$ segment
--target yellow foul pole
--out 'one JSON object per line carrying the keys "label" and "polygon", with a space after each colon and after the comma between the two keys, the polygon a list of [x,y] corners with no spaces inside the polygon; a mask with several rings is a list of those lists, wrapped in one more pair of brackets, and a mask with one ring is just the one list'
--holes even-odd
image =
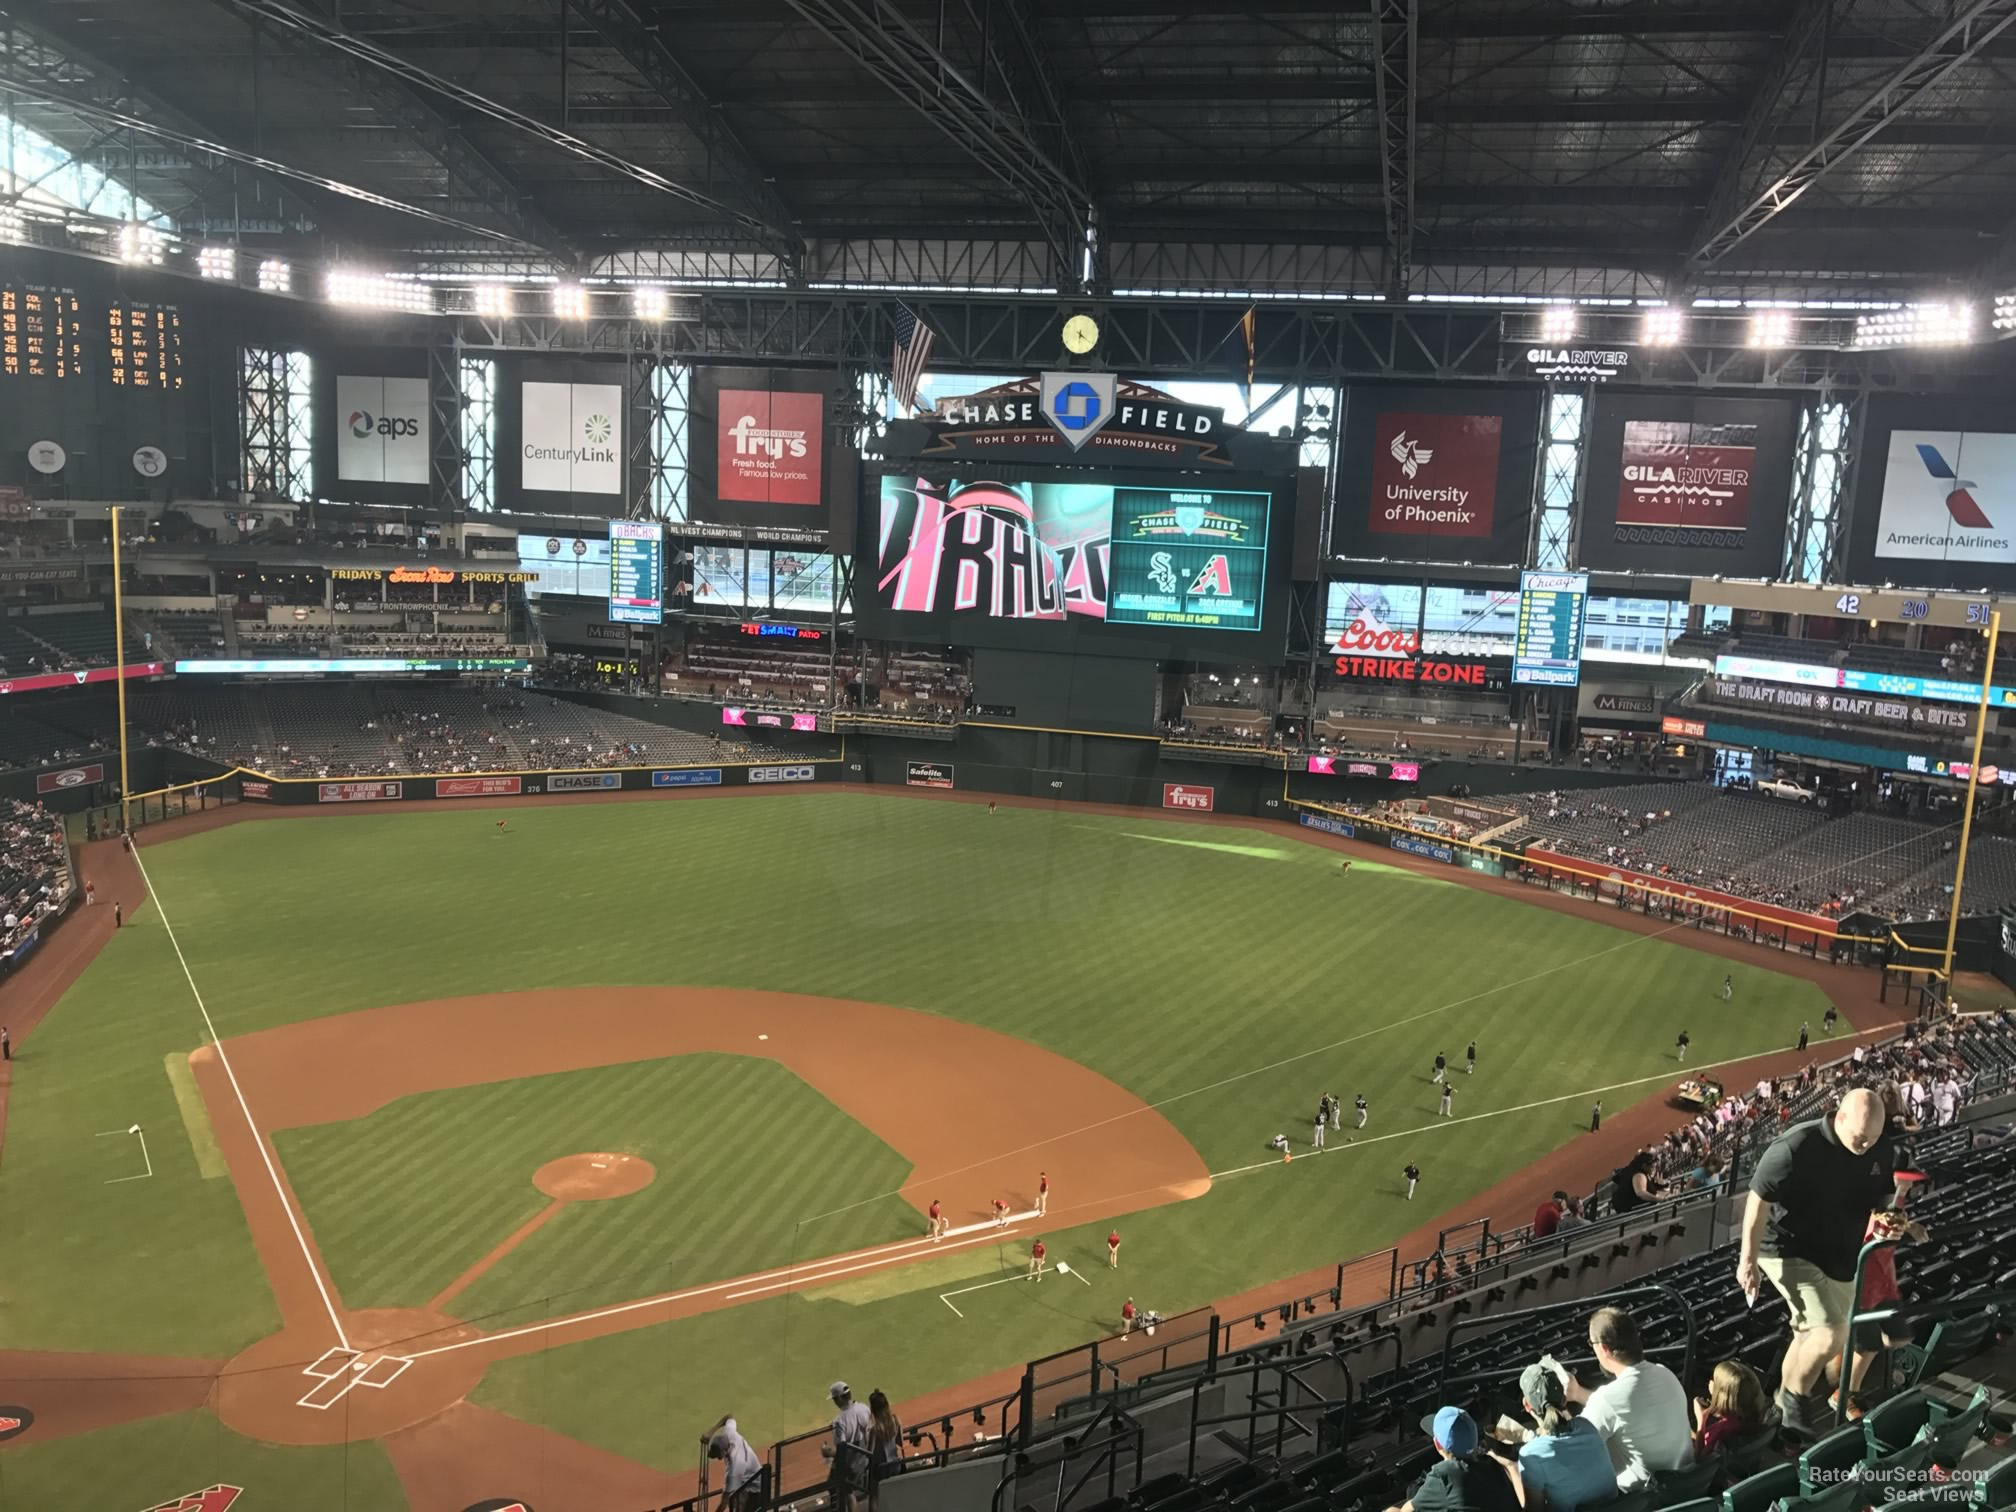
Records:
{"label": "yellow foul pole", "polygon": [[2000,608],[1991,611],[1986,658],[1979,693],[1971,760],[1943,962],[1949,1000],[1958,922],[1960,917],[1968,848],[1975,805],[1990,692],[1999,637]]}
{"label": "yellow foul pole", "polygon": [[119,687],[119,831],[122,835],[133,828],[133,817],[127,808],[127,765],[125,761],[125,586],[119,572],[119,506],[113,503],[113,650],[119,664],[113,668],[113,683]]}

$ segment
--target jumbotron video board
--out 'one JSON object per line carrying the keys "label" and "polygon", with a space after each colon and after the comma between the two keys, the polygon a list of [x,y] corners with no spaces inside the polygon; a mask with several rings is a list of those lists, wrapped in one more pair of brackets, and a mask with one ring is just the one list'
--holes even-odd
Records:
{"label": "jumbotron video board", "polygon": [[1274,531],[1275,494],[1262,484],[1209,479],[1010,481],[904,472],[881,477],[872,540],[860,561],[856,607],[877,620],[876,634],[956,643],[1064,648],[1124,655],[1163,655],[1172,646],[1223,635],[1223,649],[1257,653],[1278,583],[1275,555],[1287,551],[1286,531]]}

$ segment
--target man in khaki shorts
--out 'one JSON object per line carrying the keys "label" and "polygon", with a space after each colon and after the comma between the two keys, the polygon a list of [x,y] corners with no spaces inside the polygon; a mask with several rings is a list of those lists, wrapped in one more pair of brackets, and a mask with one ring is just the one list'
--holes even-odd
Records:
{"label": "man in khaki shorts", "polygon": [[1827,1361],[1840,1353],[1852,1317],[1855,1268],[1869,1212],[1888,1204],[1897,1157],[1881,1100],[1866,1088],[1848,1091],[1834,1115],[1792,1126],[1768,1147],[1752,1175],[1744,1217],[1737,1281],[1753,1302],[1767,1277],[1789,1304],[1792,1338],[1783,1361],[1778,1405],[1788,1431],[1816,1436],[1828,1426],[1824,1376]]}

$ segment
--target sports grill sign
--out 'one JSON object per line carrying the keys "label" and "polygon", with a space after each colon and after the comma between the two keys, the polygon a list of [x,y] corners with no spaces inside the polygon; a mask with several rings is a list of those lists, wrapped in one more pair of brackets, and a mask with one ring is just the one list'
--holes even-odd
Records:
{"label": "sports grill sign", "polygon": [[1162,807],[1166,809],[1211,812],[1215,805],[1215,788],[1211,786],[1165,783],[1163,787]]}
{"label": "sports grill sign", "polygon": [[102,763],[95,763],[87,766],[68,768],[63,770],[38,774],[36,781],[36,790],[38,794],[62,791],[98,783],[104,781],[105,769]]}
{"label": "sports grill sign", "polygon": [[1493,531],[1500,452],[1504,426],[1503,416],[1385,411],[1378,416],[1373,429],[1372,498],[1367,527],[1374,536],[1491,537]]}
{"label": "sports grill sign", "polygon": [[973,457],[1061,462],[1069,452],[1109,460],[1186,467],[1202,465],[1228,466],[1235,460],[1225,449],[1239,429],[1228,425],[1221,409],[1182,402],[1161,390],[1120,379],[1111,373],[1062,372],[1021,379],[973,394],[939,399],[933,413],[919,422],[927,437],[914,453],[920,457]]}
{"label": "sports grill sign", "polygon": [[1759,705],[1798,713],[1878,723],[1893,726],[1963,733],[1971,727],[1972,717],[1964,708],[1909,702],[1824,689],[1717,678],[1709,685],[1712,696],[1719,701]]}

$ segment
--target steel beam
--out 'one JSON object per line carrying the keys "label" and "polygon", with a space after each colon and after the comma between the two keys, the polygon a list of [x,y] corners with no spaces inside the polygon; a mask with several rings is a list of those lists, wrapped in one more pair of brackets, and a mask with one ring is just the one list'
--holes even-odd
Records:
{"label": "steel beam", "polygon": [[[737,137],[717,107],[673,54],[658,24],[646,19],[631,0],[569,0],[570,11],[588,23],[602,43],[617,53],[665,103],[672,117],[698,141],[706,156],[710,187],[717,182],[727,185],[751,214],[786,236],[793,259],[803,256],[803,243],[794,230],[794,215],[776,192],[773,178]],[[574,120],[586,119],[591,111],[575,110]]]}
{"label": "steel beam", "polygon": [[508,125],[560,151],[735,224],[756,243],[781,250],[787,247],[795,234],[720,197],[681,182],[425,70],[315,14],[300,10],[282,0],[215,0],[241,14],[376,68],[412,87],[441,96],[472,113]]}
{"label": "steel beam", "polygon": [[1074,287],[1081,283],[1080,263],[1090,237],[1092,194],[1087,186],[1043,149],[1028,119],[997,101],[921,33],[892,0],[789,0],[793,8],[847,55],[975,160],[984,171],[1010,188],[1029,206],[1057,262],[1059,286]]}
{"label": "steel beam", "polygon": [[[1689,266],[1697,269],[1713,264],[1754,235],[1822,178],[1861,151],[1899,116],[1933,93],[1989,43],[2016,24],[2016,0],[1966,0],[1947,25],[1799,157],[1754,191],[1727,188],[1732,179],[1740,184],[1741,164],[1727,166],[1716,187],[1720,201],[1711,211],[1690,255]],[[1806,32],[1817,36],[1824,63],[1825,24],[1831,8],[1822,0],[1810,0],[1796,18],[1773,78],[1804,65],[1787,57]],[[1752,107],[1739,148],[1768,122],[1776,103],[1760,105],[1770,92],[1768,84]]]}
{"label": "steel beam", "polygon": [[1375,96],[1379,136],[1379,172],[1386,238],[1386,292],[1392,297],[1405,297],[1412,276],[1415,197],[1416,95],[1415,73],[1418,33],[1418,0],[1368,0],[1372,28]]}

